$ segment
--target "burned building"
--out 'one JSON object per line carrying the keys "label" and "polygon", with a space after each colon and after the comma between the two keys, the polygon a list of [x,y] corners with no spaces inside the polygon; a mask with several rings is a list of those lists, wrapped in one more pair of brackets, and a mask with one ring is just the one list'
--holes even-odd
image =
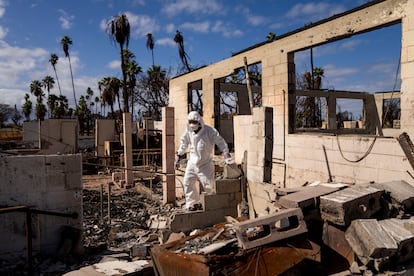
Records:
{"label": "burned building", "polygon": [[[173,78],[170,82],[170,106],[175,108],[175,143],[186,125],[186,114],[193,108],[199,108],[202,101],[202,111],[205,122],[217,128],[234,148],[235,160],[240,164],[246,151],[247,154],[247,177],[256,214],[266,214],[274,210],[272,202],[275,187],[293,188],[316,181],[325,182],[340,182],[350,184],[403,180],[413,184],[411,156],[407,152],[407,145],[403,146],[405,140],[414,134],[412,115],[414,95],[411,90],[413,74],[412,59],[414,41],[412,37],[413,27],[412,22],[414,6],[411,1],[373,1],[357,8],[312,24],[234,54],[229,58]],[[295,54],[300,51],[390,26],[396,24],[401,27],[401,91],[393,91],[379,94],[321,89],[302,89],[296,85]],[[319,124],[297,125],[298,102],[303,99],[318,100],[324,102],[324,114]],[[338,108],[337,103],[339,99],[357,100],[362,106],[362,117],[359,121],[345,122],[338,122]],[[394,99],[400,102],[400,117],[393,121],[394,127],[385,128],[383,112],[386,108],[386,99]],[[237,94],[237,107],[230,116],[220,115],[220,97],[229,92]],[[236,73],[245,70],[252,75],[258,65],[261,71],[261,83],[255,82],[252,76],[243,83],[233,83],[228,79]]]}

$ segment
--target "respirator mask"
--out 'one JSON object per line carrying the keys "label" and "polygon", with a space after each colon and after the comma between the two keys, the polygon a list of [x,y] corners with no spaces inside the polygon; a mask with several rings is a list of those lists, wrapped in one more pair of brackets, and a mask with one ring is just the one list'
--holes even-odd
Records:
{"label": "respirator mask", "polygon": [[189,120],[189,123],[188,124],[191,130],[196,131],[200,126],[199,122],[195,120]]}

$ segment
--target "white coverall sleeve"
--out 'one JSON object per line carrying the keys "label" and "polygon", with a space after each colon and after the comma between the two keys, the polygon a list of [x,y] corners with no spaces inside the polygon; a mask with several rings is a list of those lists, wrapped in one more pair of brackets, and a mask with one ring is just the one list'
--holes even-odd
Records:
{"label": "white coverall sleeve", "polygon": [[223,153],[229,153],[229,151],[227,143],[224,139],[215,128],[210,128],[212,129],[211,134],[214,142]]}
{"label": "white coverall sleeve", "polygon": [[184,155],[190,143],[190,139],[187,131],[185,131],[181,137],[180,140],[180,144],[178,148],[177,153],[179,155]]}

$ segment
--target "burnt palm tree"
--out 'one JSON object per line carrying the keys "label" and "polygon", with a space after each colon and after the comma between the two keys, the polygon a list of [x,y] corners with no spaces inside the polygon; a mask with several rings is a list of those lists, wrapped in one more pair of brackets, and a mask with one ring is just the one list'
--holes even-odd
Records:
{"label": "burnt palm tree", "polygon": [[126,85],[127,81],[126,71],[125,66],[124,58],[123,56],[124,48],[127,49],[128,47],[130,35],[130,25],[127,17],[124,13],[116,18],[110,20],[107,30],[114,41],[119,44],[120,48],[121,63],[121,67],[123,78],[122,86],[123,90],[124,112],[129,112],[128,97],[129,97]]}
{"label": "burnt palm tree", "polygon": [[70,37],[66,36],[64,36],[61,40],[61,44],[65,55],[68,59],[69,63],[71,78],[72,83],[73,93],[75,104],[75,109],[77,105],[76,95],[75,91],[73,75],[71,63],[69,49],[69,45],[73,45],[71,44],[73,43]]}
{"label": "burnt palm tree", "polygon": [[191,71],[191,69],[188,62],[188,56],[184,48],[184,39],[180,31],[178,29],[174,38],[174,41],[177,43],[179,52],[179,56],[183,64],[187,70],[187,71]]}
{"label": "burnt palm tree", "polygon": [[59,95],[63,94],[61,92],[61,90],[60,85],[56,69],[56,65],[58,61],[59,58],[58,57],[56,54],[52,53],[50,57],[49,61],[53,68],[55,73],[55,75],[57,82],[59,90]]}
{"label": "burnt palm tree", "polygon": [[153,67],[155,63],[154,60],[154,44],[155,46],[153,36],[151,33],[147,33],[147,38],[146,45],[147,49],[151,50],[152,60],[152,65]]}

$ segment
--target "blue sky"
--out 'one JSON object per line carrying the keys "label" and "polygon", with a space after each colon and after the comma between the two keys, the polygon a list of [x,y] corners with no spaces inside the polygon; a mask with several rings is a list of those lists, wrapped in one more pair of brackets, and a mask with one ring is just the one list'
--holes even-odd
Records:
{"label": "blue sky", "polygon": [[[91,87],[96,97],[100,94],[96,84],[105,76],[121,77],[118,46],[111,41],[105,31],[106,23],[109,19],[126,12],[131,26],[131,37],[129,48],[135,55],[138,63],[145,72],[152,64],[151,54],[146,47],[146,33],[152,33],[155,40],[154,56],[156,64],[171,70],[171,75],[175,74],[180,63],[177,46],[173,39],[177,29],[183,33],[185,48],[189,56],[189,63],[194,67],[211,64],[229,57],[234,53],[264,41],[269,32],[281,35],[330,16],[354,8],[367,2],[362,0],[330,0],[322,1],[264,0],[260,1],[248,0],[231,1],[223,0],[35,0],[0,0],[0,103],[21,107],[25,93],[30,93],[29,84],[34,80],[41,80],[48,75],[55,77],[54,71],[49,62],[50,54],[55,53],[59,56],[57,71],[62,91],[68,98],[72,107],[74,102],[72,92],[69,67],[59,41],[66,35],[72,39],[73,43],[69,48],[77,97],[86,94],[87,87]],[[325,68],[324,87],[340,90],[387,91],[393,89],[401,41],[401,27],[398,25],[313,49],[315,66]],[[297,70],[309,69],[309,51],[296,55]],[[59,94],[57,83],[51,93]]]}

